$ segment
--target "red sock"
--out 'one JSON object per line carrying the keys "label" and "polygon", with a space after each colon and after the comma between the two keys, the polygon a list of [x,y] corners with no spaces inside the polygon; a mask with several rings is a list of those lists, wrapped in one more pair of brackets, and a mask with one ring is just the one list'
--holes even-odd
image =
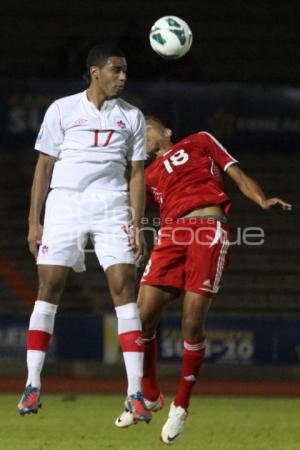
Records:
{"label": "red sock", "polygon": [[158,385],[157,370],[157,340],[155,335],[152,339],[143,339],[144,345],[144,365],[143,370],[144,370],[142,382],[143,389],[143,393],[146,399],[151,401],[155,401],[158,397],[160,392]]}
{"label": "red sock", "polygon": [[48,350],[50,340],[52,336],[50,333],[38,330],[28,330],[27,335],[27,350],[39,350],[45,352]]}
{"label": "red sock", "polygon": [[137,352],[142,353],[143,351],[143,342],[141,336],[141,331],[139,330],[133,330],[135,331],[130,331],[122,333],[118,335],[120,346],[123,352]]}
{"label": "red sock", "polygon": [[174,402],[175,406],[180,406],[186,410],[188,409],[190,399],[193,387],[197,379],[198,373],[203,362],[205,353],[205,338],[200,340],[191,340],[185,339],[184,344],[182,366],[181,375],[179,385],[176,396]]}

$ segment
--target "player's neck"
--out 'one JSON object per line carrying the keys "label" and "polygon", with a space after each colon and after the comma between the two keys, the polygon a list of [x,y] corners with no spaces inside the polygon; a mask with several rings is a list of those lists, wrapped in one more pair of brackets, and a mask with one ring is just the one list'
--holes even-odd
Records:
{"label": "player's neck", "polygon": [[166,141],[168,142],[163,143],[159,150],[156,154],[156,158],[158,158],[166,153],[172,148],[173,144],[171,140]]}
{"label": "player's neck", "polygon": [[91,86],[86,90],[88,100],[93,103],[96,107],[97,109],[101,109],[101,108],[106,100],[108,100],[108,97],[103,93],[98,90],[97,90],[92,86]]}

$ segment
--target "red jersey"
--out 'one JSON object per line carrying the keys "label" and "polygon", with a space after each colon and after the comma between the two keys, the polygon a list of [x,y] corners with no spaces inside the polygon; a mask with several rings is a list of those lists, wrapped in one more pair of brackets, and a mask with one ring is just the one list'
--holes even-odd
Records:
{"label": "red jersey", "polygon": [[237,162],[213,136],[206,132],[200,132],[191,135],[178,142],[168,151],[152,163],[145,171],[148,200],[156,202],[160,206],[162,224],[167,224],[197,208],[212,205],[221,205],[226,215],[230,208],[230,199],[224,191],[222,172],[226,171],[229,166]]}

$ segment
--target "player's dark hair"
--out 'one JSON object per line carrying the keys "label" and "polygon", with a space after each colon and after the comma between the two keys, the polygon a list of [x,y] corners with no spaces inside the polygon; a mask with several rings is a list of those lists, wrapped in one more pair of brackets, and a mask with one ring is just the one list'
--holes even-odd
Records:
{"label": "player's dark hair", "polygon": [[145,115],[145,121],[150,120],[157,122],[162,128],[167,128],[167,127],[162,121],[162,120],[155,116],[151,115]]}
{"label": "player's dark hair", "polygon": [[98,44],[91,48],[88,53],[86,61],[86,72],[84,75],[85,80],[89,82],[91,81],[90,72],[90,68],[93,66],[101,67],[106,64],[109,57],[113,56],[122,57],[124,58],[125,56],[124,52],[117,46],[113,44]]}

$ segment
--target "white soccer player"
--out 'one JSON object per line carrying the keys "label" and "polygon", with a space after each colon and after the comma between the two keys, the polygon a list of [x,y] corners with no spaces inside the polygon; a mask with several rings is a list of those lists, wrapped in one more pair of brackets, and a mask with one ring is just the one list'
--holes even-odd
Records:
{"label": "white soccer player", "polygon": [[[30,320],[27,342],[27,359],[28,375],[25,391],[18,405],[19,414],[37,413],[40,405],[41,372],[46,352],[52,335],[57,307],[71,268],[77,271],[84,270],[84,249],[87,238],[91,237],[100,264],[104,269],[118,320],[119,343],[122,349],[128,378],[128,402],[135,419],[147,422],[151,420],[151,414],[145,406],[141,391],[141,383],[143,360],[143,347],[141,343],[141,325],[134,292],[135,278],[135,263],[142,257],[144,244],[139,228],[144,209],[144,169],[146,132],[143,115],[138,109],[118,97],[125,84],[127,64],[123,52],[116,47],[98,45],[91,49],[87,58],[87,70],[90,83],[88,89],[83,92],[56,100],[47,110],[35,146],[39,154],[32,185],[28,240],[30,250],[37,262],[39,284],[37,298]],[[45,202],[44,226],[41,225],[41,212]]]}

